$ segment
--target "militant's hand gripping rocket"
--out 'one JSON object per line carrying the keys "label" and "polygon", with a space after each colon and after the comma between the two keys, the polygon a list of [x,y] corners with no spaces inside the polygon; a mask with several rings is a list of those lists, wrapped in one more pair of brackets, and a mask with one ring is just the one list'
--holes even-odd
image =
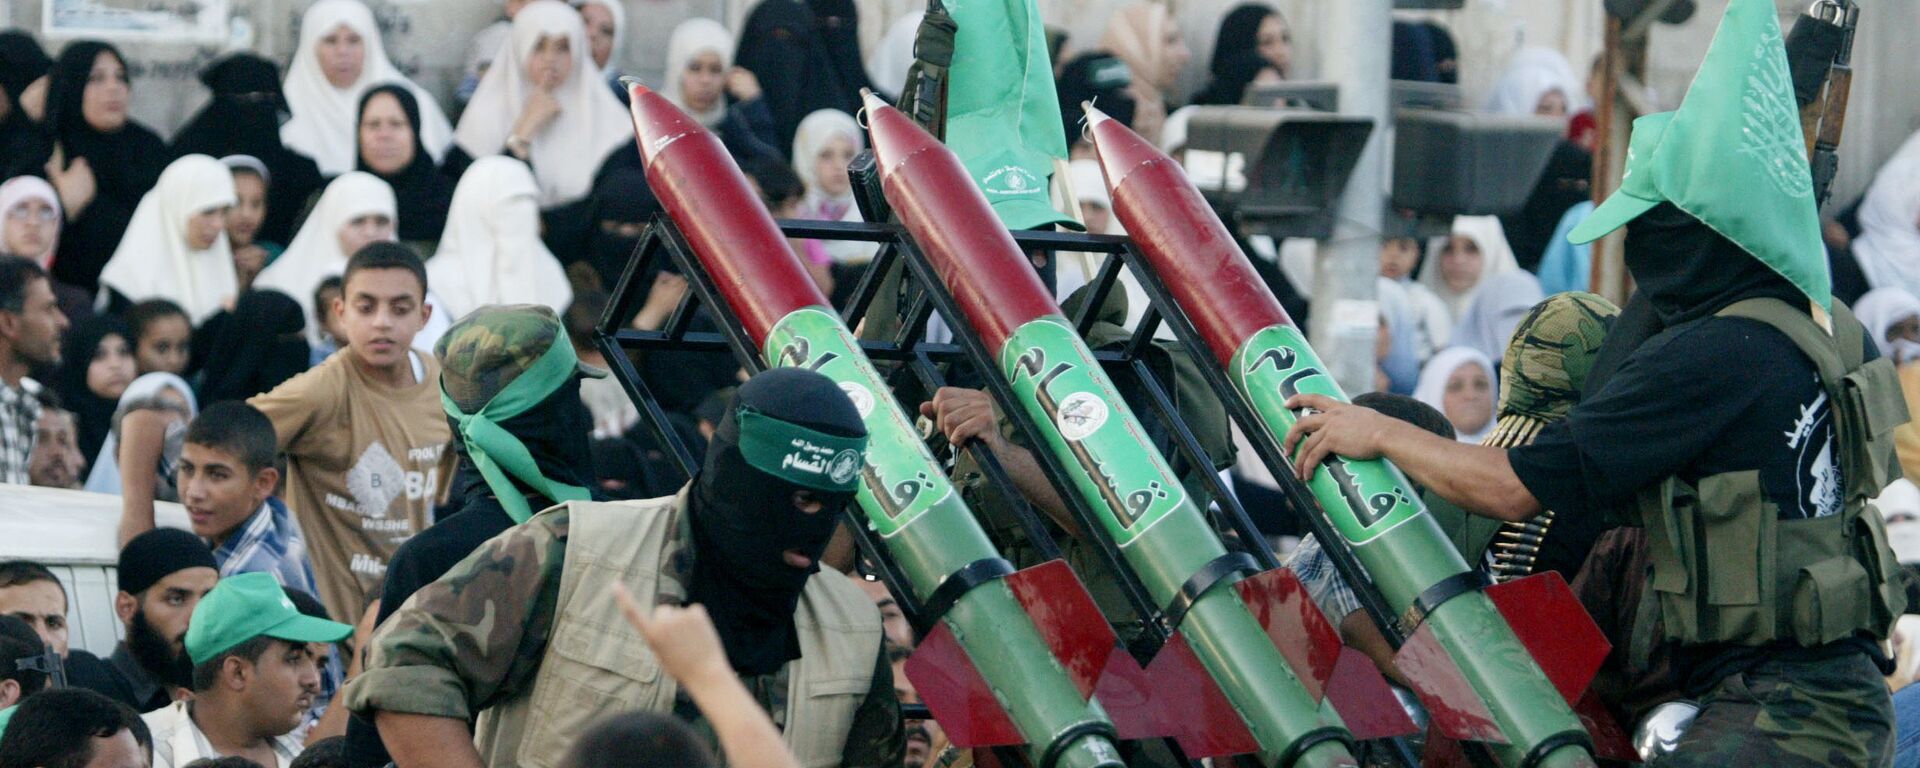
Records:
{"label": "militant's hand gripping rocket", "polygon": [[[719,140],[694,120],[642,85],[631,87],[631,109],[650,186],[768,365],[807,367],[835,380],[854,402],[870,433],[866,458],[845,468],[864,475],[856,500],[921,601],[928,601],[944,581],[972,566],[1005,564],[922,442],[874,367],[808,276],[791,247]],[[1036,625],[1023,604],[1048,599],[1016,596],[1041,591],[1079,595],[1091,610],[1091,600],[1063,564],[1057,562],[976,584],[956,598],[927,642],[956,643],[991,693],[953,711],[950,720],[975,724],[974,731],[996,730],[980,721],[1009,720],[1036,765],[1081,768],[1119,768],[1122,764],[1111,740],[1113,725],[1087,698],[1114,640],[1110,633],[1090,648],[1072,648]]]}
{"label": "militant's hand gripping rocket", "polygon": [[[865,109],[886,197],[997,364],[1021,407],[1038,426],[1042,447],[1067,467],[1074,487],[1061,489],[1088,502],[1104,535],[1111,539],[1156,602],[1167,606],[1180,597],[1187,582],[1227,554],[1199,507],[1145,436],[1141,427],[956,157],[944,146],[896,110],[868,94]],[[1237,591],[1217,582],[1191,602],[1175,642],[1184,641],[1250,730],[1262,763],[1277,766],[1352,766],[1351,734],[1333,717],[1322,714],[1316,694],[1293,668]]]}
{"label": "militant's hand gripping rocket", "polygon": [[[1383,460],[1357,461],[1329,456],[1307,484],[1341,541],[1326,544],[1350,548],[1395,611],[1424,613],[1424,621],[1396,661],[1434,712],[1436,727],[1469,711],[1490,712],[1492,722],[1478,724],[1479,740],[1494,742],[1503,765],[1590,765],[1582,722],[1566,704],[1579,699],[1607,647],[1596,630],[1562,585],[1555,593],[1543,577],[1530,586],[1488,595],[1479,591],[1435,589],[1470,575],[1466,564],[1396,468]],[[1249,406],[1276,447],[1297,417],[1283,405],[1295,393],[1312,393],[1347,399],[1180,166],[1117,121],[1089,107],[1089,131],[1109,185],[1114,212],[1227,375],[1235,396]],[[1532,641],[1543,634],[1579,638],[1570,654],[1565,644],[1549,651]],[[1516,629],[1533,630],[1542,614],[1565,618],[1562,626],[1516,638]],[[1502,597],[1534,603],[1523,608],[1494,603]],[[1290,466],[1277,466],[1275,476],[1292,477]],[[1458,696],[1462,677],[1474,696]],[[1509,624],[1502,616],[1533,615]]]}

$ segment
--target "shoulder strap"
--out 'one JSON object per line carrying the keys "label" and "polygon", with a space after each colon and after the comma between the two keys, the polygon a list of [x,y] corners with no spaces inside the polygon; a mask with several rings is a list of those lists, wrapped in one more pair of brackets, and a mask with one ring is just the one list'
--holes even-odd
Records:
{"label": "shoulder strap", "polygon": [[[1776,298],[1760,297],[1739,301],[1717,312],[1716,317],[1739,317],[1759,321],[1781,332],[1814,362],[1824,386],[1830,394],[1837,392],[1843,378],[1860,365],[1862,332],[1857,321],[1849,311],[1835,311],[1835,334],[1830,335],[1816,324],[1809,315]],[[1853,337],[1854,354],[1847,356],[1841,338]],[[1836,310],[1844,310],[1844,306],[1836,302]]]}

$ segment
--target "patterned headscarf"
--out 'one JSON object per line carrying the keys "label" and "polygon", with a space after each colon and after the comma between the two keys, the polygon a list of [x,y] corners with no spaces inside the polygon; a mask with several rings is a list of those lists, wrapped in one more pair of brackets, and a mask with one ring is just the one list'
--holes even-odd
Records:
{"label": "patterned headscarf", "polygon": [[1503,354],[1496,430],[1484,442],[1495,447],[1514,447],[1530,443],[1545,425],[1563,419],[1579,400],[1582,387],[1619,309],[1605,298],[1590,293],[1570,292],[1555,295],[1536,305],[1517,326]]}

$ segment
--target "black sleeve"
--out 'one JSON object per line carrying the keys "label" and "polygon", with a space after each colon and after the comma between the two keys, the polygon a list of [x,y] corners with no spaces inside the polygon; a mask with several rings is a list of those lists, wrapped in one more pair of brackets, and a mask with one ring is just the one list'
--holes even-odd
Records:
{"label": "black sleeve", "polygon": [[1629,501],[1637,490],[1678,472],[1717,442],[1722,434],[1747,411],[1761,389],[1751,367],[1740,362],[1742,351],[1752,349],[1754,335],[1762,330],[1748,321],[1710,319],[1657,336],[1637,350],[1600,392],[1573,409],[1568,418],[1545,429],[1531,445],[1510,449],[1509,458],[1518,478],[1544,507],[1566,513],[1590,513]]}

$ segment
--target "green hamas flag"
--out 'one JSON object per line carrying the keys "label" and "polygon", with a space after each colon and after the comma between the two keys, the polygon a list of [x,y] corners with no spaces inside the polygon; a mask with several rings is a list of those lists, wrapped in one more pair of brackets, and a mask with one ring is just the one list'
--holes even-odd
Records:
{"label": "green hamas flag", "polygon": [[1636,119],[1621,187],[1568,235],[1572,243],[1587,243],[1613,231],[1663,201],[1671,202],[1735,243],[1787,279],[1823,309],[1831,311],[1831,277],[1822,239],[1804,140],[1774,3],[1770,0],[1731,0],[1706,56],[1679,110]]}
{"label": "green hamas flag", "polygon": [[958,26],[948,84],[946,142],[966,166],[1003,223],[1011,229],[1031,228],[1058,222],[1078,227],[1075,221],[1052,208],[1049,186],[1054,160],[1066,158],[1063,127],[1041,18],[1034,0],[949,0],[945,5]]}

